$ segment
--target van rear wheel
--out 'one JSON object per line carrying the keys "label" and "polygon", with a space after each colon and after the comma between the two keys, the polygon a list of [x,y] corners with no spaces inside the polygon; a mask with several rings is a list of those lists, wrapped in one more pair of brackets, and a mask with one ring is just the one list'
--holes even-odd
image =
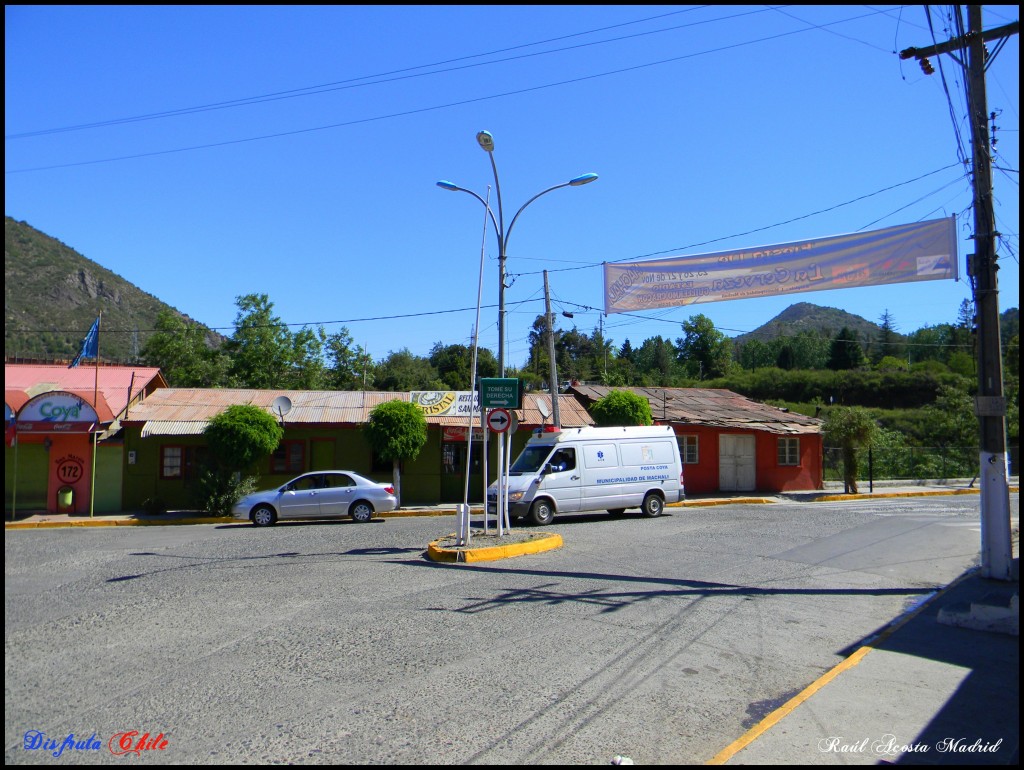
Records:
{"label": "van rear wheel", "polygon": [[529,519],[532,524],[540,526],[544,526],[548,525],[553,521],[554,515],[554,510],[551,503],[546,500],[538,500],[533,503],[530,510]]}
{"label": "van rear wheel", "polygon": [[644,516],[652,518],[658,517],[662,514],[664,506],[664,501],[657,493],[649,493],[644,499],[641,507],[641,511]]}

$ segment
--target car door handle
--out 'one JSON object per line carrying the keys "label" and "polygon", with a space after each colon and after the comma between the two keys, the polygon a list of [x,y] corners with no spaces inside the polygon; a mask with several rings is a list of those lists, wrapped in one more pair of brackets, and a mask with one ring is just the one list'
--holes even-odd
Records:
{"label": "car door handle", "polygon": [[581,477],[577,475],[574,475],[570,477],[572,480],[579,480]]}

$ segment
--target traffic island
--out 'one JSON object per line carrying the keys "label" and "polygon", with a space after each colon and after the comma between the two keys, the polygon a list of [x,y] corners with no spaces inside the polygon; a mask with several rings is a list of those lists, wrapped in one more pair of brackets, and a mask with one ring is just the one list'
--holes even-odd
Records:
{"label": "traffic island", "polygon": [[560,535],[552,533],[518,530],[512,530],[499,537],[495,531],[471,530],[468,545],[458,545],[458,538],[455,533],[434,541],[428,545],[427,555],[432,561],[454,563],[467,563],[498,560],[522,555],[538,553],[559,548],[564,544]]}

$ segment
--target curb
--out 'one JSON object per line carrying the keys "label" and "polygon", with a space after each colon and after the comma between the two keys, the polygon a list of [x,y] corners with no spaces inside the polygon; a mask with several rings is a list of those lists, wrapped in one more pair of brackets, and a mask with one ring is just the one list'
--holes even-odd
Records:
{"label": "curb", "polygon": [[476,548],[447,548],[439,544],[457,537],[455,534],[431,542],[427,549],[427,556],[433,561],[449,563],[467,563],[491,561],[523,555],[533,554],[555,549],[563,546],[563,540],[560,535],[553,533],[533,533],[542,536],[525,542],[499,546],[487,546]]}
{"label": "curb", "polygon": [[[163,526],[185,524],[212,524],[245,523],[232,517],[191,517],[178,519],[90,519],[79,521],[41,521],[5,522],[5,530],[76,527],[117,526]],[[832,502],[849,500],[903,497],[980,494],[980,489],[955,489],[951,490],[932,490],[846,494],[825,494],[802,502]],[[666,504],[665,508],[702,507],[731,504],[771,504],[781,502],[777,499],[760,497],[737,497],[733,498],[698,499]],[[456,515],[457,511],[453,508],[438,509],[411,509],[377,513],[375,519]],[[1019,485],[1011,485],[1007,488],[1010,493],[1019,493]],[[472,515],[482,515],[482,507],[471,510]]]}
{"label": "curb", "polygon": [[[980,489],[958,489],[953,490],[912,491],[908,492],[883,492],[846,494],[842,493],[832,494],[825,494],[810,501],[811,502],[831,502],[848,500],[903,497],[938,496],[980,494]],[[1015,492],[1016,488],[1010,488],[1009,492]]]}
{"label": "curb", "polygon": [[99,520],[93,519],[81,521],[45,521],[5,523],[5,530],[18,529],[34,529],[80,527],[145,526],[161,526],[187,524],[221,524],[237,522],[233,517],[228,518],[220,517],[203,517],[201,518],[188,518],[164,520],[115,519]]}

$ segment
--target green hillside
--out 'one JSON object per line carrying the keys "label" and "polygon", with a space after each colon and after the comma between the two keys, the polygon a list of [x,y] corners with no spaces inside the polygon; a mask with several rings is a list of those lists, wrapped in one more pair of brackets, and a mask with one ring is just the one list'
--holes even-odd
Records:
{"label": "green hillside", "polygon": [[[78,351],[85,335],[98,314],[102,312],[100,358],[110,362],[134,363],[161,310],[167,310],[187,319],[183,314],[66,245],[23,222],[5,216],[5,357],[10,360],[58,361],[72,358]],[[220,336],[210,332],[211,343],[216,345]]]}

